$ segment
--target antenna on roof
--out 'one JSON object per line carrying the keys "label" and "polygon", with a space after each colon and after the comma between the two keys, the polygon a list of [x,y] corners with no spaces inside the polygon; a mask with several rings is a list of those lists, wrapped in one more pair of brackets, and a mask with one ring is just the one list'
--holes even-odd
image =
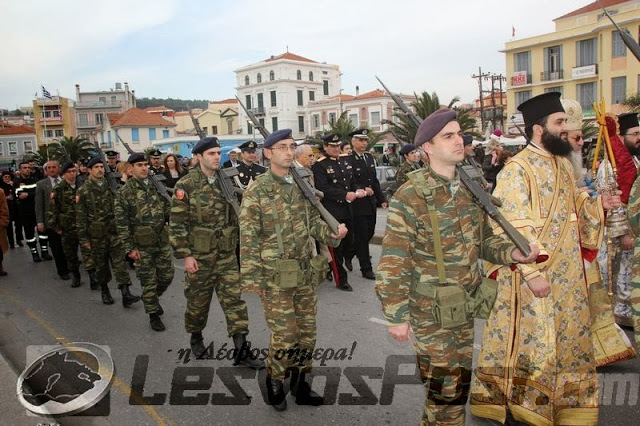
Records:
{"label": "antenna on roof", "polygon": [[287,44],[286,49],[287,53],[289,53],[288,49],[288,45]]}

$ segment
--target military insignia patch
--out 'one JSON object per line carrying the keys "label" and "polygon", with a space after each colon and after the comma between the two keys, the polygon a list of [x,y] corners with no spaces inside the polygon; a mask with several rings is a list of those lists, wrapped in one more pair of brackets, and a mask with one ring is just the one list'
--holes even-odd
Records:
{"label": "military insignia patch", "polygon": [[455,182],[451,182],[450,187],[451,194],[455,196],[458,191],[460,187],[460,182],[458,181],[453,181]]}
{"label": "military insignia patch", "polygon": [[335,173],[333,167],[328,167],[327,169],[327,173],[331,174]]}
{"label": "military insignia patch", "polygon": [[179,200],[181,200],[183,199],[185,194],[184,190],[180,189],[179,189],[175,191],[176,198]]}
{"label": "military insignia patch", "polygon": [[53,192],[51,192],[50,196],[50,200],[51,199],[53,200],[55,197],[55,193]]}
{"label": "military insignia patch", "polygon": [[240,173],[239,176],[240,177],[244,177],[244,173]]}

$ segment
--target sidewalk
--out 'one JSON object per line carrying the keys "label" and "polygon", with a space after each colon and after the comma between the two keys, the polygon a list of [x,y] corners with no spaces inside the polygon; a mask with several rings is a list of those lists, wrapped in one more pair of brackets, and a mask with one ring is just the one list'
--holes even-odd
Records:
{"label": "sidewalk", "polygon": [[37,423],[37,418],[28,418],[26,410],[20,403],[16,395],[16,387],[18,376],[19,375],[0,352],[0,382],[7,391],[0,393],[0,407],[2,407],[2,422],[5,424],[16,425],[27,424],[24,422],[29,422],[33,424]]}

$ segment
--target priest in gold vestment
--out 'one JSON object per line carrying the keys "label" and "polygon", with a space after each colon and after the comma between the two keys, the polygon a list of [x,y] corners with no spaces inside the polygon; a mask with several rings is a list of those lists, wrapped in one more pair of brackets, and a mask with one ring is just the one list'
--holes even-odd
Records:
{"label": "priest in gold vestment", "polygon": [[604,209],[620,206],[620,197],[600,195],[593,203],[576,191],[571,165],[567,157],[572,149],[567,139],[566,116],[557,91],[533,97],[518,107],[523,114],[529,145],[507,163],[498,178],[494,195],[502,200],[501,212],[527,239],[538,244],[541,256],[539,263],[513,266],[487,265],[487,273],[499,281],[498,296],[484,330],[481,349],[471,389],[471,410],[473,415],[505,422],[508,409],[516,420],[537,425],[570,424],[598,424],[598,381],[590,328],[591,323],[587,289],[580,247],[599,249],[603,237]]}

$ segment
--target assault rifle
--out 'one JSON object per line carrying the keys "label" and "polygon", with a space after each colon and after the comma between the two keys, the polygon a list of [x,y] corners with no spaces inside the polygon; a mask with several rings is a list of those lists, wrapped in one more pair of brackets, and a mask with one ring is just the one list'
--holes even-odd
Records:
{"label": "assault rifle", "polygon": [[[312,186],[307,180],[303,178],[309,176],[307,171],[298,170],[295,166],[291,166],[289,170],[292,177],[297,186],[301,189],[304,195],[319,212],[321,216],[328,225],[334,234],[338,234],[339,223],[326,209],[318,199],[318,196],[322,197],[323,194]],[[255,128],[258,129],[262,136],[266,139],[270,134],[253,113],[247,109],[240,99],[236,95],[236,98],[248,117],[252,122]]]}
{"label": "assault rifle", "polygon": [[[462,182],[471,193],[478,204],[505,232],[521,253],[527,256],[530,254],[529,244],[525,237],[510,224],[504,216],[500,213],[492,199],[493,197],[484,190],[477,181],[470,176],[467,169],[459,164],[456,168]],[[406,114],[413,124],[419,127],[423,121],[409,109],[401,98],[390,91],[378,77],[376,77],[386,91],[402,111]]]}
{"label": "assault rifle", "polygon": [[[218,168],[215,172],[220,183],[221,190],[225,199],[231,206],[238,217],[240,213],[240,206],[236,194],[242,194],[243,190],[234,186],[231,179],[239,174],[235,166],[227,169]],[[201,128],[197,119],[193,115],[188,104],[187,106],[195,131],[201,140],[207,136]]]}
{"label": "assault rifle", "polygon": [[640,45],[636,42],[627,29],[621,29],[619,25],[614,21],[612,17],[605,8],[601,5],[599,1],[595,2],[600,6],[604,13],[609,19],[619,32],[620,36],[627,47],[633,54],[636,58],[636,59],[640,61]]}
{"label": "assault rifle", "polygon": [[120,185],[119,181],[121,174],[117,172],[112,171],[107,162],[104,154],[100,147],[99,143],[94,139],[93,144],[97,151],[105,170],[105,176],[108,183],[110,189],[113,194],[117,193]]}
{"label": "assault rifle", "polygon": [[58,143],[59,147],[59,148],[63,156],[63,159],[65,163],[69,162],[73,162],[68,152],[61,142]]}
{"label": "assault rifle", "polygon": [[[154,174],[149,176],[150,180],[160,195],[166,199],[171,203],[171,196],[168,192],[173,190],[167,187],[164,183],[166,179],[165,175],[159,174]],[[133,149],[127,143],[123,141],[117,133],[116,134],[117,138],[125,148],[130,155],[134,153]]]}

